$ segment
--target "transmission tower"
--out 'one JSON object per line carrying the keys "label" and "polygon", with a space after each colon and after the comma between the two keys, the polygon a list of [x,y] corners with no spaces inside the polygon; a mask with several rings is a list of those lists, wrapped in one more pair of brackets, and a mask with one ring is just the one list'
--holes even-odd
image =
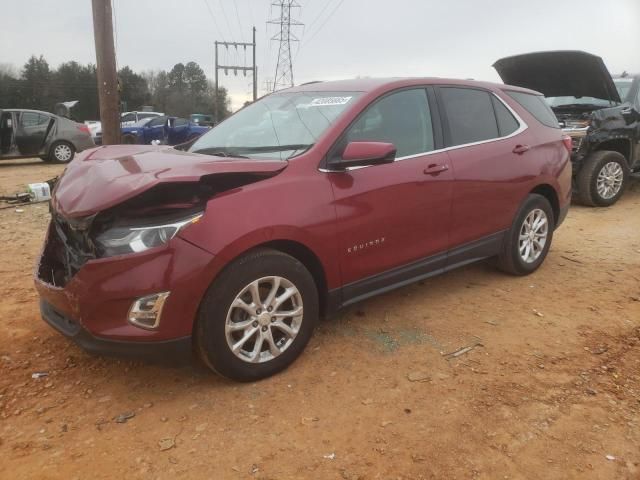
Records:
{"label": "transmission tower", "polygon": [[299,40],[293,32],[292,27],[302,26],[302,23],[292,18],[292,9],[300,8],[300,5],[294,0],[279,0],[271,4],[273,6],[278,7],[280,11],[279,18],[267,21],[267,23],[274,24],[279,26],[279,31],[271,40],[279,42],[278,57],[273,86],[273,91],[294,86],[294,81],[291,48],[291,43]]}

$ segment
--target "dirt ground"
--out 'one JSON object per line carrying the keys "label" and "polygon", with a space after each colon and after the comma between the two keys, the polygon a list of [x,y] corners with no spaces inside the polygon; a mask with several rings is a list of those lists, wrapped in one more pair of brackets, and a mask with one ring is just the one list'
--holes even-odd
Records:
{"label": "dirt ground", "polygon": [[[0,299],[0,479],[202,478],[213,479],[516,479],[521,478],[640,479],[640,185],[636,182],[613,209],[574,208],[555,238],[548,260],[536,274],[525,278],[509,277],[482,263],[416,284],[362,303],[321,324],[305,353],[289,370],[273,378],[253,384],[237,384],[222,379],[199,367],[169,368],[87,355],[41,321],[31,275],[48,220],[47,204],[0,210]],[[63,168],[34,161],[0,163],[0,194],[13,193],[28,183],[47,180]],[[475,346],[461,355],[445,355],[468,346]],[[48,372],[48,377],[33,379],[34,372]]]}

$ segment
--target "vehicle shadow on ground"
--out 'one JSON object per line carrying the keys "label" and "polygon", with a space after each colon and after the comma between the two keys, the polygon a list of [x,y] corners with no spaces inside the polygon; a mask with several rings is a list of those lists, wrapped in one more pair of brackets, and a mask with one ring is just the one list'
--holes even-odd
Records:
{"label": "vehicle shadow on ground", "polygon": [[47,163],[38,159],[33,160],[23,161],[0,161],[0,169],[5,168],[20,166],[31,166],[36,165],[40,166],[47,165],[54,165],[56,164]]}

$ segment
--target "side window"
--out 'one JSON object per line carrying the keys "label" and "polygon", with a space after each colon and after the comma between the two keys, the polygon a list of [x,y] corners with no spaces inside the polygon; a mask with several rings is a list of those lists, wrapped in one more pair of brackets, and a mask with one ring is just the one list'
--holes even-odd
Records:
{"label": "side window", "polygon": [[499,132],[501,137],[508,136],[517,130],[520,126],[517,120],[504,104],[494,96],[491,96],[498,125]]}
{"label": "side window", "polygon": [[20,125],[23,127],[33,127],[39,125],[39,119],[40,115],[38,113],[30,112],[22,112],[20,119]]}
{"label": "side window", "polygon": [[638,90],[636,96],[636,107],[639,111],[640,109],[640,86],[638,86]]}
{"label": "side window", "polygon": [[138,113],[138,120],[151,117],[155,117],[159,116],[157,114],[145,113]]}
{"label": "side window", "polygon": [[441,87],[440,91],[448,121],[451,137],[452,146],[467,144],[499,137],[498,127],[490,94],[485,91],[473,89],[453,87]]}
{"label": "side window", "polygon": [[131,113],[128,113],[121,117],[121,122],[135,122],[136,120],[135,114]]}
{"label": "side window", "polygon": [[178,127],[187,125],[189,123],[186,119],[180,118],[176,118],[173,123],[173,127]]}
{"label": "side window", "polygon": [[402,157],[432,151],[434,147],[434,139],[431,116],[425,89],[412,89],[390,94],[371,105],[367,109],[350,128],[346,134],[346,142],[359,141],[372,141],[393,143],[397,149],[396,157]]}
{"label": "side window", "polygon": [[157,117],[150,121],[145,125],[148,127],[154,127],[160,125],[164,125],[167,119],[168,118],[163,116],[161,117]]}
{"label": "side window", "polygon": [[542,124],[554,128],[560,128],[556,117],[552,110],[541,95],[535,95],[521,92],[509,91],[504,92],[516,101]]}
{"label": "side window", "polygon": [[46,125],[49,123],[50,119],[50,117],[46,115],[40,114],[39,113],[38,125]]}

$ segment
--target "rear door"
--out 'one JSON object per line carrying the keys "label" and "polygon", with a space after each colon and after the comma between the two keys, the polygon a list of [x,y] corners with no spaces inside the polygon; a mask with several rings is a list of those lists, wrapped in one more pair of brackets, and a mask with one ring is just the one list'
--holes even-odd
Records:
{"label": "rear door", "polygon": [[444,267],[448,242],[452,186],[452,177],[447,153],[434,151],[438,146],[432,119],[432,113],[425,88],[412,88],[391,93],[371,104],[347,130],[329,155],[341,155],[349,141],[373,141],[393,143],[397,149],[396,159],[393,163],[352,169],[328,174],[333,189],[338,222],[338,239],[340,247],[340,262],[344,285],[343,300],[347,303],[360,299],[382,289]]}
{"label": "rear door", "polygon": [[466,246],[450,254],[449,265],[473,259],[474,255],[481,256],[492,255],[491,251],[501,240],[501,232],[509,228],[521,201],[528,179],[523,173],[522,163],[531,142],[526,126],[516,113],[493,93],[483,89],[454,86],[440,86],[437,90],[443,116],[445,138],[455,177],[452,211],[452,221],[450,239],[452,248]]}
{"label": "rear door", "polygon": [[27,111],[18,113],[18,122],[16,130],[15,139],[16,144],[19,151],[20,155],[36,155],[41,152],[46,136],[51,118],[47,115],[36,112],[31,112]]}

